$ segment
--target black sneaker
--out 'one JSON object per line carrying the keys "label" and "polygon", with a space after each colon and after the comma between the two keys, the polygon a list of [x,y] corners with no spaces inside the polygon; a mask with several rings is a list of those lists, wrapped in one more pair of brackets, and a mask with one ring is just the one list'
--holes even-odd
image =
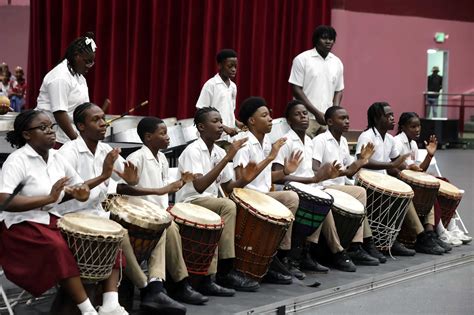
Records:
{"label": "black sneaker", "polygon": [[330,269],[320,264],[316,261],[312,259],[311,255],[307,252],[304,252],[301,259],[300,264],[300,269],[310,271],[317,273],[328,273],[329,270]]}
{"label": "black sneaker", "polygon": [[270,268],[262,279],[262,282],[276,284],[292,284],[292,277],[293,276],[284,274]]}
{"label": "black sneaker", "polygon": [[416,253],[416,251],[411,249],[406,248],[403,244],[396,240],[393,244],[391,248],[390,253],[395,256],[414,256]]}
{"label": "black sneaker", "polygon": [[205,276],[198,288],[198,291],[202,294],[208,296],[213,296],[230,297],[235,295],[235,291],[236,290],[223,287],[214,282],[211,278],[211,276],[207,275],[209,276]]}
{"label": "black sneaker", "polygon": [[307,276],[297,267],[297,263],[293,260],[287,257],[285,257],[281,259],[281,261],[292,275],[296,278],[300,280],[302,280]]}
{"label": "black sneaker", "polygon": [[372,237],[364,239],[362,246],[362,248],[371,256],[378,259],[380,263],[386,263],[387,259],[376,247],[372,238]]}
{"label": "black sneaker", "polygon": [[437,232],[431,231],[429,232],[427,232],[437,244],[445,250],[445,254],[446,253],[452,250],[452,246],[449,244],[441,240],[436,233]]}
{"label": "black sneaker", "polygon": [[228,273],[224,275],[220,274],[216,274],[216,281],[219,285],[236,290],[236,291],[253,292],[258,290],[260,286],[258,282],[252,279],[251,279],[241,272],[233,270]]}
{"label": "black sneaker", "polygon": [[347,254],[345,250],[344,250],[333,255],[332,259],[333,261],[333,265],[336,269],[347,272],[354,272],[356,271],[356,267],[355,265]]}
{"label": "black sneaker", "polygon": [[445,251],[442,247],[439,246],[429,233],[423,232],[417,235],[417,239],[415,244],[415,248],[416,252],[417,252],[434,255],[441,255],[446,252]]}
{"label": "black sneaker", "polygon": [[[202,305],[208,302],[209,298],[194,290],[187,280],[185,279],[179,283],[176,289],[172,293],[172,297],[177,300],[184,303],[188,304],[197,305]],[[142,302],[143,305],[143,299]]]}
{"label": "black sneaker", "polygon": [[347,255],[351,258],[352,262],[357,265],[374,266],[378,266],[380,262],[377,258],[373,257],[366,252],[365,251],[360,244],[351,244],[351,245],[347,251]]}
{"label": "black sneaker", "polygon": [[186,314],[186,308],[181,304],[171,298],[165,294],[162,283],[157,281],[151,283],[145,288],[140,290],[141,302],[140,307],[145,310],[150,311],[167,314]]}

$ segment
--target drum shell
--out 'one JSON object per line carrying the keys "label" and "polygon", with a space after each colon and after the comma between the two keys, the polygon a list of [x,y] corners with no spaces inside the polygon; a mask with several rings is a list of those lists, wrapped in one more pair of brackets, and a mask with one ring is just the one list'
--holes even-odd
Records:
{"label": "drum shell", "polygon": [[253,209],[245,204],[237,197],[232,193],[231,198],[237,205],[237,211],[235,237],[235,248],[236,254],[235,269],[260,282],[267,272],[274,255],[275,255],[278,247],[290,225],[291,221],[283,220],[275,220],[261,215]]}
{"label": "drum shell", "polygon": [[360,227],[366,213],[357,214],[348,212],[333,205],[331,209],[334,218],[336,229],[340,239],[340,243],[343,248],[348,248],[357,232]]}
{"label": "drum shell", "polygon": [[439,187],[439,182],[435,185],[425,184],[418,182],[413,181],[412,179],[405,176],[404,177],[402,172],[400,179],[409,185],[413,189],[414,195],[412,201],[418,216],[422,217],[427,216],[433,207],[435,201],[438,193]]}
{"label": "drum shell", "polygon": [[437,201],[441,209],[441,220],[444,226],[447,227],[453,216],[458,206],[461,201],[462,197],[459,197],[449,196],[445,194],[438,194],[437,199]]}

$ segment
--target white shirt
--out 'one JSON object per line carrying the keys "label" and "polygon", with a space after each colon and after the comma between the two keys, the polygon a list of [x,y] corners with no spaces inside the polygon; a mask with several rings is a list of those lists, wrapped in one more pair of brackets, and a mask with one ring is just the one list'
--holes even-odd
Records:
{"label": "white shirt", "polygon": [[[67,60],[65,59],[55,67],[44,77],[37,100],[37,105],[36,109],[45,111],[53,123],[55,121],[53,113],[59,111],[65,111],[73,122],[73,113],[76,107],[85,102],[89,102],[89,94],[86,80],[83,75],[80,74],[72,75],[67,66]],[[60,127],[56,134],[58,142],[65,143],[71,140]],[[77,131],[73,123],[73,129]]]}
{"label": "white shirt", "polygon": [[[44,196],[49,195],[52,187],[58,180],[66,176],[71,178],[67,185],[73,185],[84,182],[73,168],[53,149],[49,150],[49,155],[47,163],[31,146],[27,144],[11,153],[3,165],[0,180],[0,193],[11,194],[20,182],[26,184],[18,194],[24,196]],[[4,211],[0,215],[8,229],[11,225],[27,221],[34,222],[46,225],[50,223],[50,213],[58,216],[62,215],[57,211],[58,203],[64,198],[64,192],[62,192],[58,200],[54,203],[43,206],[43,207],[21,212],[12,212]]]}
{"label": "white shirt", "polygon": [[[132,162],[137,168],[139,177],[139,181],[136,187],[149,188],[160,188],[169,184],[169,164],[164,154],[159,151],[156,157],[147,146],[142,146],[140,149],[132,153],[127,157],[127,161]],[[168,208],[169,203],[168,194],[163,195],[151,195],[141,196],[139,197],[158,205],[163,209]]]}
{"label": "white shirt", "polygon": [[[226,156],[226,151],[214,144],[211,153],[209,151],[202,138],[199,138],[185,148],[178,160],[178,172],[190,172],[194,174],[200,174],[205,175],[208,173]],[[197,198],[204,197],[218,197],[218,188],[221,183],[225,183],[229,181],[233,178],[233,170],[228,164],[213,183],[201,194],[196,191],[192,182],[185,184],[176,194],[177,202],[188,202]]]}
{"label": "white shirt", "polygon": [[224,82],[219,74],[217,74],[207,81],[202,88],[199,98],[196,104],[196,108],[212,107],[216,108],[221,115],[224,125],[233,128],[235,127],[235,115],[237,88],[235,83],[231,80],[229,86]]}
{"label": "white shirt", "polygon": [[[97,177],[102,174],[103,166],[104,161],[107,155],[112,149],[109,145],[99,141],[93,155],[80,135],[77,139],[67,142],[58,150],[58,154],[74,168],[84,181]],[[103,217],[108,217],[108,213],[105,212],[101,204],[107,197],[108,186],[110,180],[108,179],[92,189],[88,200],[84,202],[80,202],[76,200],[70,200],[60,205],[62,214],[73,211],[83,210]],[[114,169],[123,172],[124,168],[124,160],[120,155],[114,164]],[[114,171],[111,176],[115,180],[121,179]]]}
{"label": "white shirt", "polygon": [[[328,129],[326,132],[318,135],[312,140],[314,145],[313,156],[314,159],[320,162],[321,165],[335,161],[341,165],[341,170],[345,170],[353,161],[353,159],[350,154],[349,148],[345,137],[341,135],[340,142],[337,141]],[[322,184],[324,186],[339,185],[345,185],[345,176],[341,176],[336,178],[323,181]]]}
{"label": "white shirt", "polygon": [[410,155],[405,161],[407,165],[410,165],[418,161],[418,147],[417,143],[413,140],[409,141],[405,133],[401,132],[394,137],[395,141],[395,145],[400,155],[403,155],[409,153]]}
{"label": "white shirt", "polygon": [[[251,161],[252,161],[258,164],[266,158],[270,154],[272,146],[268,135],[265,135],[263,141],[262,146],[254,135],[248,130],[242,137],[248,137],[248,140],[240,150],[238,150],[233,160],[234,167],[242,166],[245,167]],[[271,162],[269,165],[263,169],[261,173],[250,183],[244,187],[266,193],[270,191],[272,183],[271,174]]]}
{"label": "white shirt", "polygon": [[294,58],[288,82],[297,86],[302,87],[305,95],[318,110],[325,113],[326,109],[333,105],[334,92],[344,90],[343,69],[343,65],[340,59],[330,52],[325,59],[314,48],[303,52]]}
{"label": "white shirt", "polygon": [[312,170],[312,166],[313,144],[310,137],[305,134],[305,141],[303,145],[303,143],[298,135],[291,129],[283,136],[287,139],[285,143],[280,149],[278,154],[273,163],[277,163],[283,166],[285,159],[290,159],[291,153],[299,151],[303,151],[303,159],[297,169],[291,175],[302,177],[314,177],[314,171]]}
{"label": "white shirt", "polygon": [[[359,136],[356,148],[356,156],[361,152],[362,145],[366,145],[371,141],[374,145],[375,150],[371,159],[375,161],[382,162],[390,162],[396,158],[400,155],[395,145],[395,141],[393,136],[388,133],[385,134],[385,138],[383,140],[380,134],[376,128],[370,128],[365,131]],[[386,170],[370,170],[379,173],[387,174]]]}

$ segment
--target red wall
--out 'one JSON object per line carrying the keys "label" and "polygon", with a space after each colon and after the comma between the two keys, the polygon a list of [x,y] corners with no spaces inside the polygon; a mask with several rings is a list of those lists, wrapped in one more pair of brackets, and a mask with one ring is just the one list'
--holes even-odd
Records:
{"label": "red wall", "polygon": [[[352,129],[363,129],[366,125],[366,110],[374,101],[385,100],[391,104],[398,120],[399,114],[405,111],[415,111],[422,114],[423,110],[422,94],[426,89],[427,48],[437,48],[449,51],[449,93],[456,93],[466,92],[474,88],[474,65],[472,59],[474,48],[474,23],[413,17],[353,12],[344,10],[334,9],[332,13],[332,23],[338,34],[334,52],[342,59],[345,69],[345,91],[342,105],[349,109]],[[433,38],[435,32],[446,32],[450,37],[442,44],[435,44]]]}

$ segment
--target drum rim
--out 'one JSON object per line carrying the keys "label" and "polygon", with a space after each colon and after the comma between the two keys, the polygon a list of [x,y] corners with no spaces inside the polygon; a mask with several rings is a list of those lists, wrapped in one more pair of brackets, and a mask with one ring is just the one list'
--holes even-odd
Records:
{"label": "drum rim", "polygon": [[[332,204],[331,209],[334,208],[338,209],[353,215],[361,215],[359,214],[366,215],[366,214],[367,211],[365,206],[364,206],[362,202],[361,202],[351,195],[346,192],[331,188],[327,188],[326,190],[336,191],[338,195],[338,193],[342,193],[352,198],[349,199],[352,199],[362,206],[362,211],[356,212],[351,212],[335,204],[336,199],[335,197],[331,195],[334,198],[334,203]],[[330,194],[329,192],[326,193]]]}
{"label": "drum rim", "polygon": [[[437,178],[431,175],[424,172],[417,172],[409,170],[404,170],[400,172],[399,179],[408,184],[414,184],[418,185],[422,187],[433,188],[439,188],[440,184]],[[412,172],[415,173],[419,173],[424,174],[423,177],[427,178],[432,179],[432,182],[429,182],[421,181],[422,178],[418,178],[411,176]]]}
{"label": "drum rim", "polygon": [[216,230],[223,229],[225,225],[224,220],[216,213],[204,207],[198,205],[192,204],[194,206],[198,206],[220,217],[220,223],[210,224],[212,223],[200,223],[192,221],[189,219],[184,218],[178,215],[173,213],[172,210],[177,204],[188,204],[186,203],[175,203],[175,204],[167,209],[168,212],[175,222],[179,224],[183,224],[187,226],[193,227],[206,230]]}
{"label": "drum rim", "polygon": [[[269,214],[262,213],[253,207],[248,203],[244,201],[239,197],[235,194],[235,191],[242,190],[246,190],[258,193],[267,196],[265,197],[273,198],[258,191],[253,190],[244,188],[235,188],[229,196],[235,203],[237,203],[245,205],[245,209],[249,210],[257,216],[262,218],[262,219],[266,221],[277,222],[283,222],[283,221],[292,223],[291,222],[295,219],[293,214],[288,208],[278,201],[274,199],[274,201],[282,205],[288,212],[289,216],[285,217],[279,217],[273,216]],[[283,223],[283,225],[285,224],[287,223]]]}
{"label": "drum rim", "polygon": [[[438,191],[438,195],[444,196],[446,197],[450,197],[450,199],[452,199],[457,200],[462,198],[463,194],[458,187],[448,182],[441,179],[438,179],[440,186]],[[459,191],[455,192],[449,191],[441,187],[446,184],[447,184],[457,189]],[[443,184],[441,183],[442,181],[443,183]]]}
{"label": "drum rim", "polygon": [[[300,195],[304,196],[305,199],[308,199],[322,203],[327,206],[329,206],[333,204],[334,200],[333,196],[332,196],[326,192],[324,190],[320,189],[319,190],[326,195],[330,197],[327,199],[320,198],[319,196],[315,196],[303,191],[296,187],[291,184],[293,183],[299,183],[293,181],[288,183],[284,185],[284,190],[288,190],[295,191],[300,197]],[[309,187],[314,188],[314,187],[309,186]]]}
{"label": "drum rim", "polygon": [[[98,216],[87,214],[75,213],[74,212],[66,214],[57,221],[57,227],[64,233],[75,235],[80,235],[87,238],[90,237],[98,237],[106,239],[115,239],[120,241],[125,236],[126,230],[118,223],[112,220],[102,218]],[[72,230],[71,227],[84,227],[67,220],[74,217],[78,218],[83,217],[88,217],[94,219],[101,219],[105,222],[116,227],[118,229],[114,234],[112,231],[108,231],[109,234],[105,235],[104,231],[92,230],[82,231]]]}
{"label": "drum rim", "polygon": [[407,184],[400,180],[399,181],[406,185],[410,188],[410,191],[405,192],[401,192],[388,189],[384,189],[375,185],[360,177],[359,173],[357,177],[356,175],[356,183],[364,184],[365,185],[360,185],[366,188],[368,188],[381,193],[389,192],[393,195],[397,195],[397,197],[411,198],[414,196],[414,192],[412,188]]}

